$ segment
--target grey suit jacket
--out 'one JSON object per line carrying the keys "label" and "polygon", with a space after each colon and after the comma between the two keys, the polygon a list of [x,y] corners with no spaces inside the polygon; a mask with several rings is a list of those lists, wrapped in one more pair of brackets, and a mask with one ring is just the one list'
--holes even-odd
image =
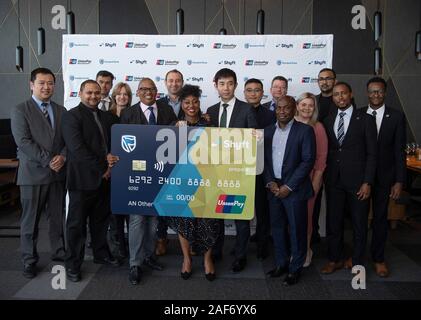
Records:
{"label": "grey suit jacket", "polygon": [[51,127],[34,100],[32,98],[12,108],[11,113],[11,125],[12,133],[18,149],[17,155],[19,159],[19,164],[17,182],[18,185],[39,185],[64,180],[66,171],[64,166],[58,174],[49,168],[49,164],[52,158],[56,155],[61,154],[65,156],[65,149],[64,142],[61,131],[61,118],[66,109],[62,106],[51,101],[51,106],[53,110],[55,129]]}

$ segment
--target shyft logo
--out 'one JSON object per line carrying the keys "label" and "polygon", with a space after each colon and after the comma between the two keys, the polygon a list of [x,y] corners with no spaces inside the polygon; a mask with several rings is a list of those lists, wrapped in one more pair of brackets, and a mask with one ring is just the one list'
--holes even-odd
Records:
{"label": "shyft logo", "polygon": [[311,61],[307,64],[312,65],[310,64],[318,65],[322,66],[320,65],[325,65],[326,63],[326,61],[324,60],[321,61],[317,60],[313,60],[315,61]]}
{"label": "shyft logo", "polygon": [[294,47],[295,46],[291,43],[287,44],[283,43],[279,44],[278,44],[274,47],[278,48],[282,48],[289,49]]}
{"label": "shyft logo", "polygon": [[187,78],[187,81],[196,82],[202,82],[204,81],[203,77],[190,77],[192,78]]}
{"label": "shyft logo", "polygon": [[133,63],[135,64],[139,64],[144,65],[142,64],[147,64],[147,61],[145,60],[139,60],[135,59],[137,60],[131,60],[130,63],[133,64]]}
{"label": "shyft logo", "polygon": [[116,47],[116,43],[102,43],[98,46],[101,47],[107,47],[111,48]]}
{"label": "shyft logo", "polygon": [[235,65],[236,63],[237,62],[233,60],[229,61],[225,60],[222,60],[218,62],[218,64],[223,65],[228,65],[232,66],[230,65]]}
{"label": "shyft logo", "polygon": [[241,214],[243,210],[246,199],[246,196],[242,195],[229,195],[223,194],[219,196],[215,210],[216,213],[233,214]]}
{"label": "shyft logo", "polygon": [[192,48],[204,48],[204,43],[191,43],[187,45],[187,47]]}

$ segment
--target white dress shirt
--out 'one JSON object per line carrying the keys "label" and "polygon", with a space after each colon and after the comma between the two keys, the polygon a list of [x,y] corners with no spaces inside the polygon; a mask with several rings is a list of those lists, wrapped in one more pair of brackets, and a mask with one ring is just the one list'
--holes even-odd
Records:
{"label": "white dress shirt", "polygon": [[372,115],[373,111],[377,111],[375,112],[377,113],[375,117],[376,121],[377,133],[378,134],[380,130],[382,121],[384,115],[385,109],[385,105],[383,104],[380,108],[376,109],[377,110],[371,108],[370,104],[367,109],[367,114],[368,114]]}
{"label": "white dress shirt", "polygon": [[227,111],[227,118],[226,127],[229,127],[231,117],[234,107],[236,100],[236,98],[234,97],[228,102],[220,102],[219,117],[219,119],[218,124],[219,124],[221,120],[222,114],[224,110],[223,104],[226,103],[228,104]]}
{"label": "white dress shirt", "polygon": [[150,106],[146,105],[141,102],[140,101],[140,106],[148,122],[149,122],[149,118],[150,114],[151,111],[147,108],[152,107],[153,107],[153,111],[155,116],[156,122],[158,121],[158,111],[156,103]]}

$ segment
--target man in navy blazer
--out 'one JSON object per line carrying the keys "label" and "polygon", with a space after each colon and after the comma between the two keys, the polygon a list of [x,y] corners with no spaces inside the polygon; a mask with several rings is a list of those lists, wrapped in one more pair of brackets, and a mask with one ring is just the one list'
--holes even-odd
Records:
{"label": "man in navy blazer", "polygon": [[[296,112],[296,100],[290,96],[286,96],[277,101],[276,113],[277,123],[266,128],[265,133],[265,170],[264,170],[266,186],[269,190],[268,195],[269,199],[270,217],[275,253],[275,259],[276,267],[268,273],[270,277],[278,277],[288,272],[283,284],[289,286],[297,283],[306,257],[307,221],[307,201],[314,195],[309,175],[314,165],[316,145],[314,131],[312,127],[294,120],[294,116]],[[288,235],[290,247],[287,240]]]}
{"label": "man in navy blazer", "polygon": [[[235,90],[237,86],[237,78],[234,71],[227,68],[222,68],[214,75],[214,85],[220,97],[221,101],[208,108],[206,113],[209,114],[211,126],[217,127],[236,128],[257,128],[258,126],[255,113],[252,106],[240,100],[235,97]],[[247,262],[246,253],[247,255],[247,248],[250,236],[250,221],[246,220],[235,220],[236,230],[236,243],[234,249],[235,260],[232,265],[232,271],[235,273],[242,271],[245,267]],[[212,254],[215,260],[221,259],[224,240],[224,221],[221,219],[221,232],[213,249]]]}

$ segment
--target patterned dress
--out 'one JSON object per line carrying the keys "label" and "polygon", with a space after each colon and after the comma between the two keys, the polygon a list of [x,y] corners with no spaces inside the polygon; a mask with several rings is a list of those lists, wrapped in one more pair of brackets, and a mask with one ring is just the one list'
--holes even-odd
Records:
{"label": "patterned dress", "polygon": [[[166,217],[167,224],[172,229],[189,241],[193,251],[199,254],[202,254],[212,248],[216,241],[219,234],[220,225],[218,219],[200,218],[174,217]],[[202,119],[195,124],[187,123],[190,126],[207,126],[207,122]]]}

